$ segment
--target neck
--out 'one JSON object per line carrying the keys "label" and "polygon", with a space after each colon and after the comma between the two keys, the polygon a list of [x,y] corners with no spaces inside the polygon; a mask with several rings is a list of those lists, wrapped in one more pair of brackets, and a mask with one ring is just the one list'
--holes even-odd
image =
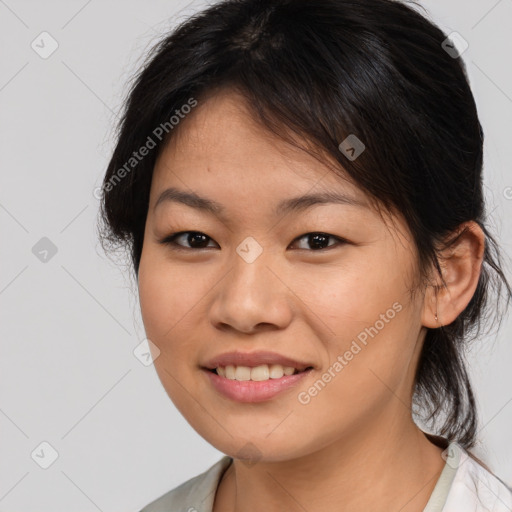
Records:
{"label": "neck", "polygon": [[381,422],[373,428],[373,432],[361,430],[313,453],[292,460],[276,462],[261,461],[250,467],[235,458],[220,482],[215,499],[214,512],[253,512],[264,510],[271,512],[281,512],[285,506],[291,510],[324,511],[338,511],[365,512],[370,509],[375,512],[398,510],[402,512],[422,512],[433,490],[445,463],[441,456],[442,448],[434,445],[414,423],[407,412],[401,419],[403,424],[398,429],[396,410],[384,430]]}

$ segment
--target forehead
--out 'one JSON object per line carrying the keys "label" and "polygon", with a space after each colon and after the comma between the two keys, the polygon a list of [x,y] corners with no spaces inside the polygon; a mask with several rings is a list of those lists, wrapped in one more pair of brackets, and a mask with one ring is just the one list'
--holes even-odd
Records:
{"label": "forehead", "polygon": [[[365,195],[348,176],[339,163],[327,156],[328,162],[337,169],[336,175],[324,159],[320,160],[287,142],[267,129],[254,119],[254,115],[247,106],[244,97],[232,90],[223,90],[198,102],[198,106],[181,121],[177,129],[161,152],[155,166],[153,177],[152,190],[161,190],[166,186],[175,184],[193,189],[220,190],[236,183],[240,186],[237,196],[249,188],[262,197],[270,197],[273,191],[282,193],[305,192],[312,189],[319,190],[341,191],[363,200]],[[306,142],[293,135],[302,147]]]}

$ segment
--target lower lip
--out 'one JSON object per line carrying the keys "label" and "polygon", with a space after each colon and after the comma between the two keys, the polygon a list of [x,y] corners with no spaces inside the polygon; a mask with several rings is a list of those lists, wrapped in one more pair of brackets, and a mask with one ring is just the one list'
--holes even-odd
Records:
{"label": "lower lip", "polygon": [[214,388],[223,395],[233,400],[241,402],[260,402],[272,399],[280,393],[300,383],[312,370],[311,369],[299,373],[275,379],[271,379],[263,381],[241,381],[228,379],[208,370],[203,370],[206,374]]}

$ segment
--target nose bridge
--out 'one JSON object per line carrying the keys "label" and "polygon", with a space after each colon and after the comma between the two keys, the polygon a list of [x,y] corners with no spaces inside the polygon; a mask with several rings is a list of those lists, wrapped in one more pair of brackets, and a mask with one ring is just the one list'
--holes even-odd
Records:
{"label": "nose bridge", "polygon": [[230,292],[235,296],[234,298],[240,301],[256,301],[263,298],[271,293],[270,287],[268,281],[270,273],[266,265],[270,264],[269,257],[269,251],[264,250],[263,246],[253,237],[249,236],[244,239],[236,248],[231,260],[232,268],[230,283]]}
{"label": "nose bridge", "polygon": [[211,311],[212,322],[219,324],[229,324],[235,329],[248,332],[253,330],[258,324],[273,324],[282,327],[290,321],[291,313],[286,296],[286,287],[282,286],[269,269],[272,265],[270,251],[266,251],[253,237],[247,237],[237,247],[230,260],[231,270],[222,282]]}

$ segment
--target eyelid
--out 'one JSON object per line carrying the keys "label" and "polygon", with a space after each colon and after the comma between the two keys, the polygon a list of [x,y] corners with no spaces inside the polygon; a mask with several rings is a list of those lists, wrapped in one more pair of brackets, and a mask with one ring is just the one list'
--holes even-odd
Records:
{"label": "eyelid", "polygon": [[292,241],[290,245],[292,245],[303,238],[307,237],[311,235],[322,235],[331,239],[335,239],[336,243],[321,249],[297,249],[295,250],[304,251],[310,253],[319,253],[321,254],[325,252],[350,243],[349,241],[339,236],[328,233],[321,231],[311,231],[297,237]]}
{"label": "eyelid", "polygon": [[182,235],[189,234],[198,234],[205,235],[210,241],[214,241],[216,243],[213,239],[205,233],[200,231],[192,230],[185,230],[172,233],[156,241],[160,244],[170,246],[175,250],[196,251],[207,249],[211,249],[211,247],[195,248],[184,246],[176,243],[175,239]]}

